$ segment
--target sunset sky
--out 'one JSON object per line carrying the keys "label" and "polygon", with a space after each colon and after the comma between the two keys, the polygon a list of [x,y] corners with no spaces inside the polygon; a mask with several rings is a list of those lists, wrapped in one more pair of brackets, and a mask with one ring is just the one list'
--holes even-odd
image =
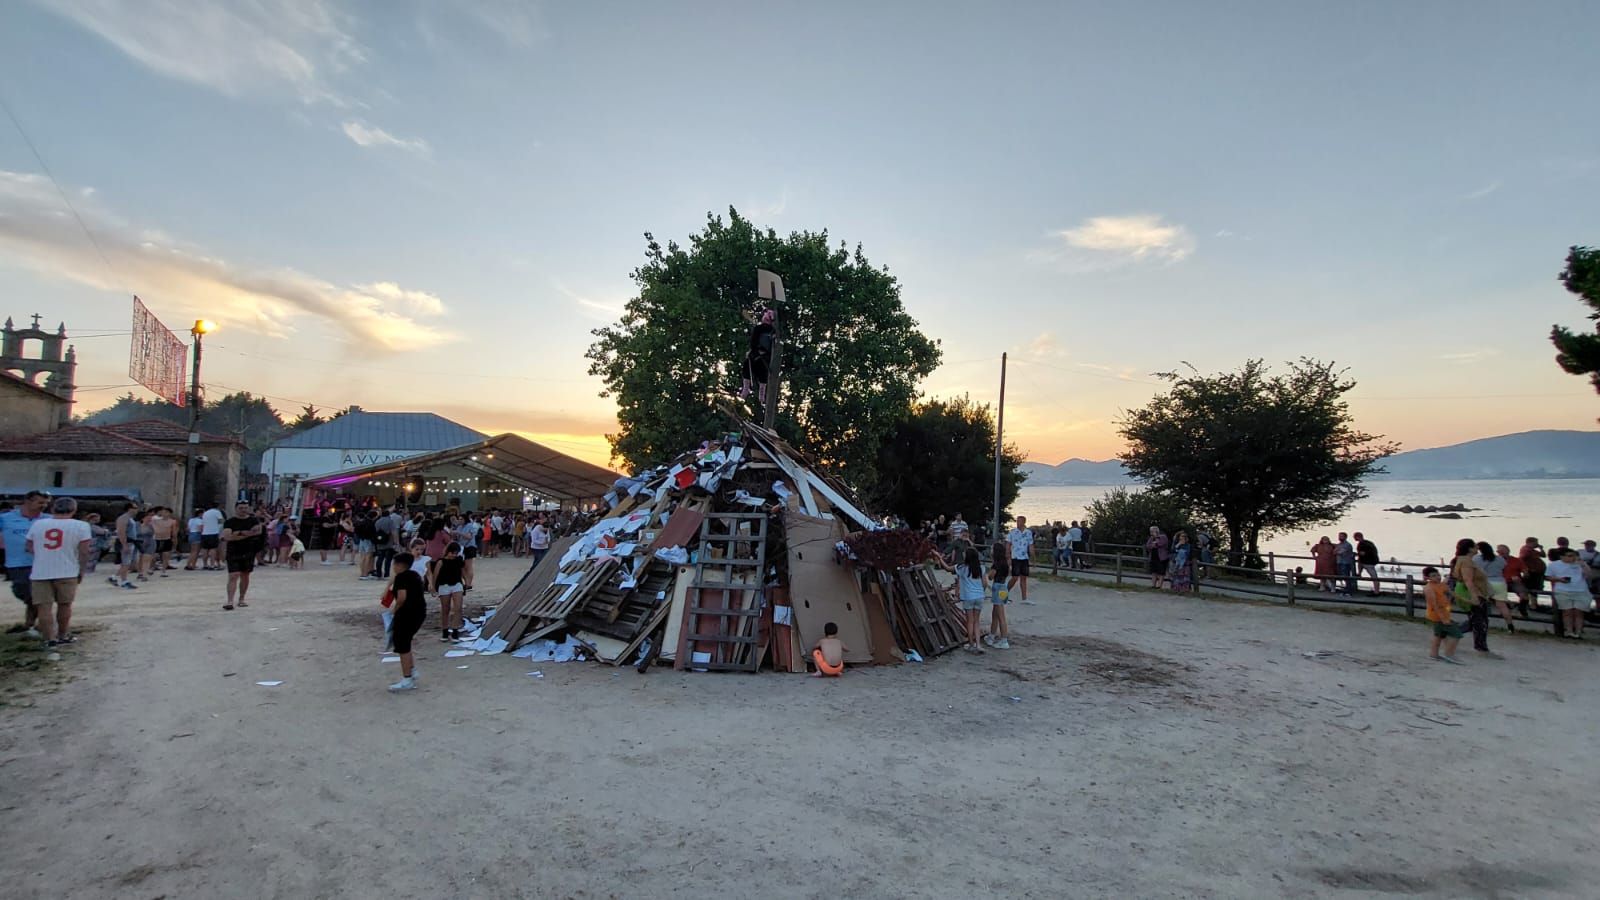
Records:
{"label": "sunset sky", "polygon": [[1416,448],[1535,428],[1595,428],[1600,396],[1553,364],[1550,325],[1587,326],[1583,307],[1555,281],[1569,244],[1600,244],[1599,17],[1592,2],[999,2],[638,3],[41,0],[0,4],[0,317],[65,321],[79,350],[80,413],[126,393],[130,295],[137,294],[175,330],[204,315],[222,326],[205,345],[208,388],[262,393],[291,416],[298,404],[434,411],[484,431],[516,430],[602,463],[614,410],[585,371],[589,330],[613,320],[629,295],[645,232],[680,241],[728,206],[780,231],[827,228],[900,278],[905,306],[946,353],[926,392],[995,398],[1000,353],[1011,353],[1006,430],[1034,461],[1108,457],[1120,448],[1113,420],[1160,389],[1149,374],[1188,362],[1205,371],[1313,355],[1350,367],[1358,425]]}

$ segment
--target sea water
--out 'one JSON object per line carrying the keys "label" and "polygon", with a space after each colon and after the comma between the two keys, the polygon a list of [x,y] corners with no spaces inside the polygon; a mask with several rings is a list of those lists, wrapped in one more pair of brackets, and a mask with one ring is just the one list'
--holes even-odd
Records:
{"label": "sea water", "polygon": [[[1517,479],[1434,481],[1373,480],[1365,484],[1369,494],[1335,523],[1290,531],[1262,540],[1261,552],[1302,555],[1324,534],[1336,541],[1338,531],[1361,532],[1376,544],[1383,560],[1435,563],[1451,557],[1456,540],[1466,537],[1507,545],[1514,551],[1531,535],[1550,548],[1558,536],[1568,537],[1576,549],[1586,538],[1600,540],[1600,479]],[[1031,525],[1084,518],[1086,506],[1112,490],[1115,486],[1023,486],[1010,512],[1027,517]],[[1386,510],[1408,505],[1441,506],[1457,503],[1475,509],[1458,520],[1428,518],[1426,514],[1406,514]]]}

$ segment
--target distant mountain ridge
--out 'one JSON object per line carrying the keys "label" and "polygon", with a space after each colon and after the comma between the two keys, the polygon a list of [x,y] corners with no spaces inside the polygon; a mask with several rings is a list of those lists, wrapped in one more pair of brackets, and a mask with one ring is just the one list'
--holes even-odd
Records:
{"label": "distant mountain ridge", "polygon": [[[1382,462],[1387,473],[1376,477],[1388,480],[1449,480],[1567,478],[1600,477],[1600,431],[1539,430],[1479,439],[1443,447],[1405,451]],[[1073,458],[1054,466],[1035,462],[1024,462],[1020,469],[1028,475],[1027,486],[1115,485],[1133,482],[1119,460],[1095,461]]]}
{"label": "distant mountain ridge", "polygon": [[1600,431],[1539,430],[1480,439],[1444,447],[1403,452],[1382,462],[1388,474],[1378,477],[1395,480],[1442,480],[1600,477]]}

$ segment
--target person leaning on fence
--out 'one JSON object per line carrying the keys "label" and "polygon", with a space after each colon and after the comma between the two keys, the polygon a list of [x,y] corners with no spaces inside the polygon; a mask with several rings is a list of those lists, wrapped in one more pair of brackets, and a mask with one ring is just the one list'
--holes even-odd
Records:
{"label": "person leaning on fence", "polygon": [[1455,656],[1456,649],[1463,632],[1461,628],[1453,622],[1453,613],[1451,597],[1436,568],[1430,566],[1423,569],[1426,617],[1433,627],[1429,653],[1430,659],[1457,665],[1461,664]]}
{"label": "person leaning on fence", "polygon": [[1355,532],[1353,536],[1355,544],[1357,576],[1365,575],[1371,578],[1371,590],[1368,595],[1374,597],[1380,596],[1381,590],[1377,568],[1380,562],[1380,554],[1374,543],[1366,538],[1361,532]]}
{"label": "person leaning on fence", "polygon": [[1594,608],[1594,602],[1588,584],[1591,573],[1581,560],[1578,551],[1568,547],[1557,561],[1550,563],[1547,576],[1551,582],[1554,607],[1553,616],[1564,620],[1566,636],[1573,639],[1582,639],[1585,614]]}
{"label": "person leaning on fence", "polygon": [[1455,598],[1469,613],[1467,625],[1473,635],[1474,649],[1489,658],[1502,658],[1489,649],[1487,637],[1490,594],[1487,575],[1474,562],[1477,546],[1476,542],[1467,537],[1457,542],[1455,558],[1451,566],[1450,573]]}

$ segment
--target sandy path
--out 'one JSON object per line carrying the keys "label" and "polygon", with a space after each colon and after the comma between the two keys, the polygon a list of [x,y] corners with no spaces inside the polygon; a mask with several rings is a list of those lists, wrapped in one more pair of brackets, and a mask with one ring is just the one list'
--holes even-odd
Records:
{"label": "sandy path", "polygon": [[[0,709],[0,775],[5,811],[0,851],[8,897],[727,896],[774,897],[1027,896],[1217,897],[1430,894],[1454,897],[1583,897],[1600,886],[1600,827],[1592,792],[1597,721],[1594,647],[1500,637],[1507,659],[1450,670],[1421,658],[1425,631],[1413,624],[1060,585],[1038,586],[1037,605],[1012,607],[1017,649],[849,674],[837,683],[790,676],[692,675],[483,657],[444,661],[437,640],[422,642],[422,691],[393,697],[382,689],[397,667],[380,664],[372,586],[316,565],[304,572],[262,571],[251,610],[219,610],[220,576],[183,573],[138,593],[88,586],[79,616],[106,626],[65,661],[79,676],[29,707]],[[497,597],[521,572],[517,560],[483,561],[477,596]]]}

